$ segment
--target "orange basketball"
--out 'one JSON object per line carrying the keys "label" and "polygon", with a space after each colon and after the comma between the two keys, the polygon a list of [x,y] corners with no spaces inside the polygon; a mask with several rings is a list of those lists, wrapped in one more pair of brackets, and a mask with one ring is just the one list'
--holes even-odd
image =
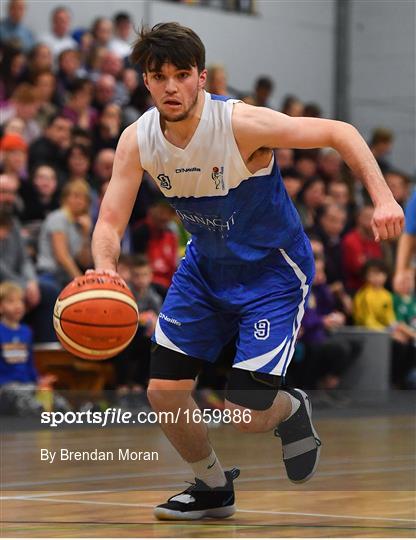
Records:
{"label": "orange basketball", "polygon": [[53,318],[55,331],[59,340],[65,349],[79,357],[91,360],[103,360],[114,356],[125,348],[134,337],[138,324],[138,311],[136,302],[131,292],[122,280],[104,274],[92,273],[75,279],[63,289],[55,304]]}

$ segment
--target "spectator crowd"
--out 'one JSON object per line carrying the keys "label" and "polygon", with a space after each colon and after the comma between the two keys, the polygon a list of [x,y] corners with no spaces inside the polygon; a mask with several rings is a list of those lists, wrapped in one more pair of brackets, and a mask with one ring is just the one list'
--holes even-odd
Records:
{"label": "spectator crowd", "polygon": [[[129,13],[119,12],[112,18],[98,17],[89,28],[73,28],[71,10],[63,5],[50,12],[50,32],[36,36],[25,19],[25,0],[10,0],[0,27],[2,74],[0,85],[0,286],[0,406],[4,394],[10,402],[10,385],[27,384],[32,389],[37,380],[31,352],[32,333],[35,342],[57,341],[52,326],[52,308],[61,288],[92,265],[90,239],[102,199],[111,176],[116,145],[122,130],[153,105],[139,72],[129,62],[130,45],[135,33]],[[376,243],[371,226],[373,210],[366,191],[332,148],[316,150],[279,149],[274,152],[288,193],[298,211],[312,245],[316,261],[316,274],[289,377],[308,388],[337,389],[344,374],[361,351],[358,341],[338,338],[335,330],[347,324],[390,332],[392,341],[392,383],[400,389],[416,385],[416,301],[413,287],[392,293],[392,278],[397,248],[396,241]],[[174,210],[163,199],[152,179],[145,174],[122,245],[119,272],[130,284],[141,311],[139,332],[130,347],[115,360],[117,396],[126,406],[142,394],[147,382],[150,340],[164,296],[189,238]],[[405,208],[413,190],[410,176],[388,161],[395,135],[386,128],[374,129],[369,145],[397,201]],[[255,106],[268,106],[275,83],[268,75],[256,79],[251,93],[229,88],[225,66],[215,65],[210,69],[206,91],[238,97]],[[223,375],[232,358],[233,344],[227,346],[217,369],[208,368],[199,380],[207,400],[219,402],[210,390],[222,391]],[[281,111],[292,116],[322,116],[319,104],[304,102],[292,95],[283,97]]]}

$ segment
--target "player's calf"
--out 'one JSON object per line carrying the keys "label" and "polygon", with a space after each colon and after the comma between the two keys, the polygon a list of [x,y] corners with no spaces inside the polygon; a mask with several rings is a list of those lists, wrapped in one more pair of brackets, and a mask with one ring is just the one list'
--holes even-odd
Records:
{"label": "player's calf", "polygon": [[282,441],[283,458],[288,476],[291,481],[297,483],[304,482],[311,478],[315,471],[319,462],[321,442],[312,423],[312,409],[310,401],[306,393],[297,389],[284,388],[279,391],[280,383],[280,377],[233,368],[230,378],[226,396],[227,400],[226,404],[228,408],[244,410],[250,409],[250,422],[234,422],[234,426],[240,431],[249,432],[264,432],[275,429],[275,435],[280,437]]}

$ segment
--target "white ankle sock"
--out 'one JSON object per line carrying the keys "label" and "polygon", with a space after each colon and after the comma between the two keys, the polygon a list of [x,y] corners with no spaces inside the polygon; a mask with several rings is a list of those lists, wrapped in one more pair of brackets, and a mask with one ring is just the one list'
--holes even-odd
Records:
{"label": "white ankle sock", "polygon": [[300,401],[289,393],[284,391],[281,391],[285,394],[290,398],[292,408],[291,412],[287,418],[284,420],[288,420],[299,408],[300,406]]}
{"label": "white ankle sock", "polygon": [[196,462],[190,463],[196,477],[206,483],[211,488],[223,486],[226,484],[226,478],[224,472],[220,463],[213,449],[210,455],[206,458]]}

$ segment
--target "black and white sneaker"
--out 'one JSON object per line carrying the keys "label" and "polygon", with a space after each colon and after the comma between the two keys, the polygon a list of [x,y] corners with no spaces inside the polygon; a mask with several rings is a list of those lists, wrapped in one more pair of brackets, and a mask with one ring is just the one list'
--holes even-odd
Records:
{"label": "black and white sneaker", "polygon": [[287,420],[281,423],[275,430],[275,435],[281,438],[282,444],[283,458],[289,480],[295,483],[301,483],[305,482],[311,478],[315,472],[319,462],[321,442],[315,429],[312,423],[312,407],[307,394],[299,389],[284,388],[284,390],[300,401],[300,405],[297,411]]}
{"label": "black and white sneaker", "polygon": [[236,467],[228,471],[225,471],[227,482],[223,487],[215,488],[211,488],[200,479],[195,478],[195,483],[193,483],[184,491],[172,497],[165,503],[155,507],[154,512],[155,517],[160,520],[197,520],[205,517],[216,518],[227,518],[236,512],[233,481],[239,476],[240,472]]}

